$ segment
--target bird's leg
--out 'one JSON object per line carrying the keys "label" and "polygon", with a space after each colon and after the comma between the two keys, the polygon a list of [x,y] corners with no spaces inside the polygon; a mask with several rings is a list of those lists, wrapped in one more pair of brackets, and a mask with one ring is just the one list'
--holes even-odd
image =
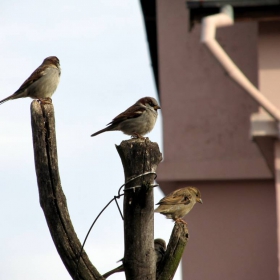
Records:
{"label": "bird's leg", "polygon": [[137,138],[144,139],[146,138],[141,135],[135,132],[130,136],[133,138]]}
{"label": "bird's leg", "polygon": [[187,221],[186,223],[182,218],[177,218],[175,221],[175,223],[182,223],[187,225]]}
{"label": "bird's leg", "polygon": [[52,104],[52,99],[48,97],[46,98],[38,98],[38,100],[39,100],[41,104]]}

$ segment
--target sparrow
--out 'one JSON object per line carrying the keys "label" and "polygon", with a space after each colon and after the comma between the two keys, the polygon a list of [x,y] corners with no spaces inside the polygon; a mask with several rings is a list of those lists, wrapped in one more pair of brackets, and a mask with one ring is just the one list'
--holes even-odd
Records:
{"label": "sparrow", "polygon": [[111,122],[107,124],[108,127],[94,133],[90,136],[95,136],[101,133],[108,131],[121,131],[125,134],[129,135],[136,138],[145,138],[142,136],[148,133],[153,129],[157,118],[157,110],[162,108],[158,104],[157,100],[151,97],[145,97],[140,99],[133,105],[123,112],[114,118]]}
{"label": "sparrow", "polygon": [[[162,239],[159,238],[154,240],[154,247],[156,255],[156,266],[162,260],[166,250],[166,242]],[[105,279],[112,275],[113,274],[118,272],[122,272],[124,271],[124,267],[123,264],[118,267],[104,274],[103,276]],[[123,259],[122,259],[119,261],[123,261]]]}
{"label": "sparrow", "polygon": [[42,101],[42,99],[50,100],[51,102],[51,97],[55,91],[59,83],[61,71],[60,66],[59,59],[55,56],[52,56],[45,58],[43,62],[30,76],[20,87],[15,93],[0,101],[0,105],[9,100],[26,97],[30,97],[34,99],[38,99]]}
{"label": "sparrow", "polygon": [[166,242],[162,239],[159,238],[154,240],[154,245],[156,256],[156,265],[158,265],[158,263],[162,260],[166,250]]}
{"label": "sparrow", "polygon": [[186,223],[182,218],[191,211],[196,202],[202,203],[201,194],[197,188],[193,187],[187,187],[185,188],[179,189],[169,194],[158,202],[156,205],[160,205],[153,211],[165,215],[167,218],[172,219],[176,222]]}

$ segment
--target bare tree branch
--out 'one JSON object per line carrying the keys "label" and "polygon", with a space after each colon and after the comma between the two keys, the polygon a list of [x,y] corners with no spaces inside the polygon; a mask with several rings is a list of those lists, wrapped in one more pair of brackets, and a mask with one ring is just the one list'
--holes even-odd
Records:
{"label": "bare tree branch", "polygon": [[186,224],[180,223],[175,223],[169,242],[167,249],[163,258],[163,259],[158,266],[157,275],[157,280],[169,280],[173,279],[183,254],[186,245],[188,241],[188,230]]}
{"label": "bare tree branch", "polygon": [[[66,200],[61,185],[58,167],[54,111],[52,104],[41,104],[37,101],[33,101],[31,105],[31,119],[33,138],[34,154],[37,179],[40,200],[40,204],[44,212],[47,223],[53,240],[59,254],[72,279],[75,277],[77,260],[81,249],[81,245],[73,228],[68,211]],[[88,258],[87,254],[83,250],[78,269],[78,274],[75,279],[90,280],[104,279],[92,264]]]}

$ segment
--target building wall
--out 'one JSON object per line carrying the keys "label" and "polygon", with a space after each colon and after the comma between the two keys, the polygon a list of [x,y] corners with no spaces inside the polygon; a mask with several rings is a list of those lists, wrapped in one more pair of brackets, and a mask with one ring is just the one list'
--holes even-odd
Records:
{"label": "building wall", "polygon": [[[157,181],[166,194],[176,189],[191,185],[197,186],[201,191],[204,204],[196,206],[186,218],[189,226],[190,238],[183,261],[184,279],[193,280],[209,279],[246,280],[278,279],[277,272],[276,209],[273,176],[259,150],[249,137],[251,114],[259,111],[258,104],[230,79],[208,51],[200,42],[201,25],[197,24],[189,31],[188,11],[184,0],[157,0],[159,63],[159,74],[164,140],[164,161],[159,165]],[[234,61],[254,84],[258,86],[258,24],[254,22],[242,22],[230,27],[219,29],[217,33],[218,41]]]}
{"label": "building wall", "polygon": [[[160,90],[163,119],[164,139],[164,161],[158,170],[162,180],[180,180],[239,179],[272,178],[272,175],[256,145],[250,141],[249,135],[250,121],[250,115],[258,110],[258,105],[247,93],[231,80],[209,52],[200,42],[201,27],[197,23],[190,32],[188,22],[188,11],[183,0],[176,0],[172,1],[162,0],[157,2],[158,33]],[[232,27],[218,29],[217,37],[219,41],[232,58],[253,83],[257,85],[258,70],[257,47],[258,23],[246,22],[248,23],[237,23]]]}
{"label": "building wall", "polygon": [[276,218],[275,189],[273,180],[248,180],[235,182],[226,181],[222,182],[201,182],[161,183],[161,186],[168,192],[178,188],[194,185],[200,189],[202,194],[203,204],[196,204],[191,212],[186,216],[189,232],[189,241],[186,247],[182,265],[183,269],[183,280],[215,280],[219,279],[234,280],[274,280],[278,279],[277,262]]}

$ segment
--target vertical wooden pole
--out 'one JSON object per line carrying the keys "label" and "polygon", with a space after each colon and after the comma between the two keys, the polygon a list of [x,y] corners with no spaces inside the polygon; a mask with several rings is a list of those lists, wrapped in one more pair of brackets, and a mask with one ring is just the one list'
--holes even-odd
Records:
{"label": "vertical wooden pole", "polygon": [[123,141],[120,145],[116,147],[122,161],[125,175],[125,182],[131,181],[125,185],[124,193],[124,229],[125,253],[123,263],[127,280],[135,280],[139,279],[152,280],[156,280],[156,264],[154,248],[154,204],[153,189],[150,185],[154,183],[155,174],[149,174],[141,176],[134,180],[130,181],[132,178],[148,172],[155,172],[159,163],[162,159],[157,143],[151,143],[148,138],[145,139],[132,139],[127,141]]}

